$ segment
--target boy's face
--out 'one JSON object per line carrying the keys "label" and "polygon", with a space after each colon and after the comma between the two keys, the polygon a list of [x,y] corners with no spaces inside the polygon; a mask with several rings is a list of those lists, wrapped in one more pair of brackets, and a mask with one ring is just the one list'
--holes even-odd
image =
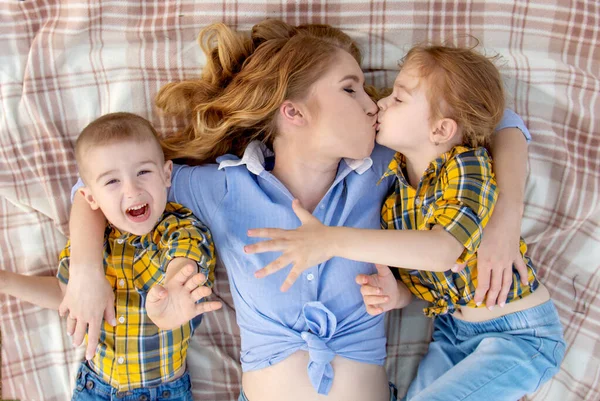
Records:
{"label": "boy's face", "polygon": [[138,235],[146,234],[153,228],[164,211],[167,200],[167,189],[171,184],[172,161],[163,162],[163,158],[153,141],[149,140],[141,143],[130,141],[119,142],[112,144],[99,146],[86,152],[83,159],[84,166],[80,166],[87,186],[80,190],[93,209],[100,208],[109,222],[122,231]]}
{"label": "boy's face", "polygon": [[379,129],[376,139],[378,143],[400,152],[408,152],[420,149],[429,142],[429,135],[433,125],[431,120],[430,103],[426,95],[426,83],[424,79],[419,77],[416,71],[409,66],[405,66],[398,75],[395,81],[393,91],[390,95],[377,102],[380,109],[378,115]]}

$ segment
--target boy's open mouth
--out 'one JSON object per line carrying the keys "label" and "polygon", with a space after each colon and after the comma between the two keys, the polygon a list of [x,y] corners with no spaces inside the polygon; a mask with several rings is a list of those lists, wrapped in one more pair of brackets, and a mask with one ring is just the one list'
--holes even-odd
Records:
{"label": "boy's open mouth", "polygon": [[150,213],[150,209],[148,204],[144,204],[131,207],[126,210],[126,213],[129,218],[135,222],[140,222],[144,221],[149,217]]}

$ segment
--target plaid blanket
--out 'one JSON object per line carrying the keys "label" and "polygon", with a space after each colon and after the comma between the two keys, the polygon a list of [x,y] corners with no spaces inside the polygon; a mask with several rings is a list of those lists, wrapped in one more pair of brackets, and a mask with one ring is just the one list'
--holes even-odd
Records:
{"label": "plaid blanket", "polygon": [[[484,48],[501,54],[509,105],[524,118],[533,135],[523,232],[544,283],[550,289],[565,328],[567,354],[559,374],[527,400],[600,400],[600,206],[599,198],[600,170],[600,6],[596,0],[557,1],[409,0],[262,1],[107,1],[5,0],[0,3],[0,218],[1,268],[28,274],[55,275],[58,253],[66,241],[70,190],[77,176],[72,146],[80,130],[93,119],[108,112],[129,111],[145,116],[162,132],[172,132],[184,122],[160,116],[152,102],[157,91],[164,83],[198,75],[205,60],[195,40],[201,27],[219,20],[245,31],[265,17],[280,18],[292,24],[311,22],[328,23],[342,28],[362,45],[367,82],[382,87],[393,83],[398,61],[413,43],[425,40],[465,40],[467,34],[477,37]],[[74,349],[57,314],[0,295],[2,398],[26,400],[64,400],[70,396],[84,348]],[[195,400],[235,401],[240,387],[239,335],[225,271],[218,267],[216,293],[226,305],[222,311],[208,315],[194,337],[189,356]],[[388,374],[403,394],[427,348],[431,323],[421,315],[421,304],[388,315]]]}

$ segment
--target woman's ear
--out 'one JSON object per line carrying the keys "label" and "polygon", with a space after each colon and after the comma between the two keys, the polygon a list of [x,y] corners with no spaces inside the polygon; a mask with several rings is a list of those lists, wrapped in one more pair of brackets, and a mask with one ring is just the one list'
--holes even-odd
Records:
{"label": "woman's ear", "polygon": [[298,126],[302,126],[306,124],[305,114],[300,110],[300,105],[293,102],[289,100],[285,100],[280,107],[280,114],[282,121]]}
{"label": "woman's ear", "polygon": [[430,134],[430,141],[436,145],[447,143],[456,137],[458,133],[458,126],[455,120],[448,118],[442,118],[434,125]]}

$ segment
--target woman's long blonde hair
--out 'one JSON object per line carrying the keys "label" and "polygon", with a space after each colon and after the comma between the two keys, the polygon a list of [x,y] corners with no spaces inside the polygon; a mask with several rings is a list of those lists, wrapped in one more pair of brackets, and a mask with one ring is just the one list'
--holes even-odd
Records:
{"label": "woman's long blonde hair", "polygon": [[271,148],[276,132],[275,118],[280,105],[287,99],[304,99],[312,85],[331,64],[337,50],[341,49],[351,54],[360,65],[361,57],[360,50],[352,39],[340,30],[327,25],[305,25],[294,27],[278,20],[269,19],[254,25],[250,37],[238,33],[221,23],[212,24],[200,32],[198,41],[207,59],[201,78],[166,84],[158,93],[155,104],[167,114],[188,117],[188,125],[181,131],[165,138],[162,142],[166,157],[170,159],[184,159],[187,163],[200,164],[214,161],[218,156],[229,153],[240,156],[251,141],[260,140]]}

